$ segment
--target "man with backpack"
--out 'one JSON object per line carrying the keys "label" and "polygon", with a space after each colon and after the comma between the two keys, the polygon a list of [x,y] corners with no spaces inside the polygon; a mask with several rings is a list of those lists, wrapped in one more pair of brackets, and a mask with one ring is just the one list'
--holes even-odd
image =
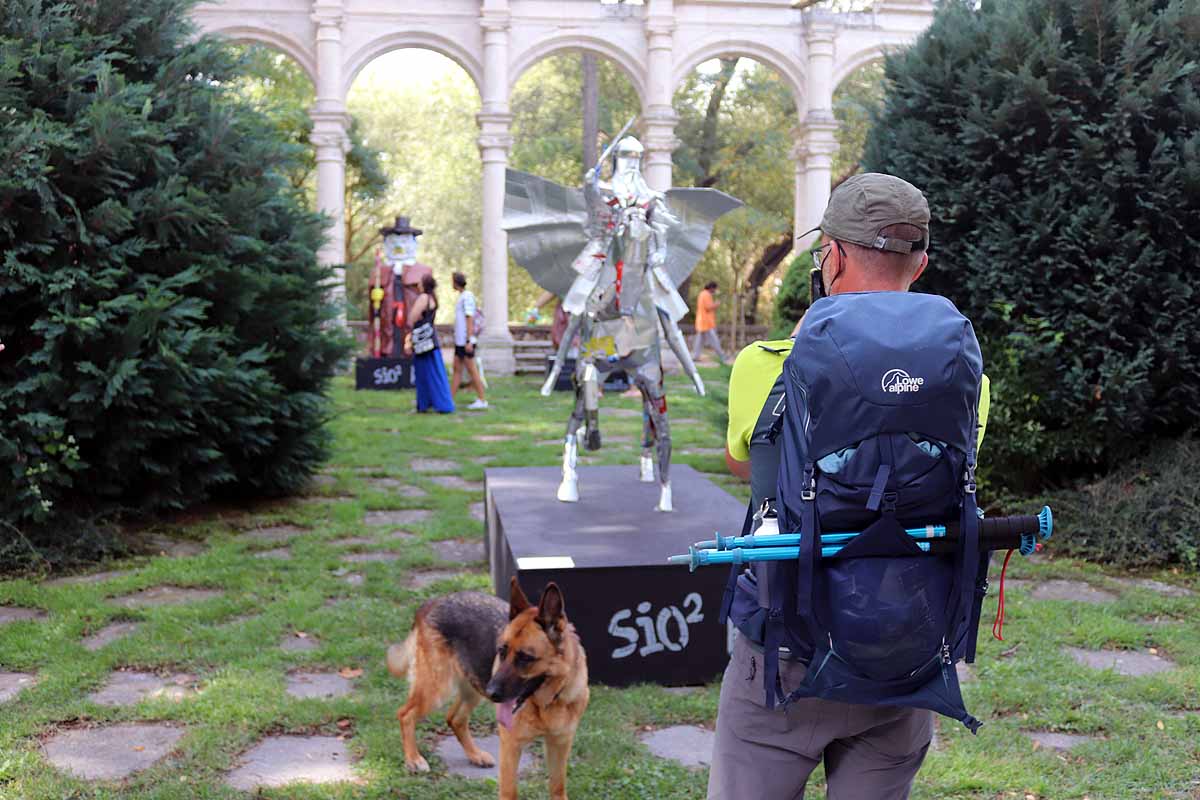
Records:
{"label": "man with backpack", "polygon": [[466,408],[474,410],[488,409],[482,378],[476,362],[477,331],[482,328],[481,317],[474,295],[466,289],[467,281],[465,274],[457,271],[452,274],[453,288],[460,293],[455,305],[454,341],[455,347],[451,381],[450,385],[452,398],[456,395],[465,369],[478,398]]}
{"label": "man with backpack", "polygon": [[[928,264],[929,208],[920,190],[893,176],[872,173],[853,177],[836,188],[820,226],[823,244],[814,254],[814,303],[792,339],[753,343],[737,357],[730,380],[727,462],[734,473],[750,480],[752,500],[743,534],[801,533],[800,559],[734,569],[723,611],[739,631],[722,684],[708,796],[710,800],[802,798],[809,775],[824,760],[829,800],[898,800],[906,798],[932,738],[932,709],[958,719],[973,730],[980,724],[963,709],[954,661],[973,658],[979,604],[986,589],[987,555],[978,547],[973,464],[987,408],[987,384],[971,325],[944,298],[906,293]],[[962,525],[958,554],[926,555],[905,530],[949,521]],[[841,549],[820,547],[821,532],[859,532]]]}

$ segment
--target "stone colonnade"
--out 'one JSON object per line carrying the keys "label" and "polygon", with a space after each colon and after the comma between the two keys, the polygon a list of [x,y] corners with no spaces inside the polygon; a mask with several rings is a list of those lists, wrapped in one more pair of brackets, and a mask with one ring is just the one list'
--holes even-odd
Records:
{"label": "stone colonnade", "polygon": [[193,14],[201,29],[272,46],[295,58],[316,86],[312,141],[316,152],[318,205],[333,221],[320,256],[325,263],[341,264],[345,248],[343,217],[347,118],[345,100],[354,77],[371,59],[402,46],[432,49],[457,61],[474,80],[482,98],[478,142],[482,165],[482,299],[488,322],[480,350],[493,374],[511,373],[515,364],[508,324],[508,262],[506,236],[501,228],[505,173],[511,143],[509,97],[513,83],[535,62],[556,52],[585,49],[614,60],[628,75],[642,99],[641,125],[647,181],[660,191],[672,186],[672,153],[677,145],[673,99],[677,86],[700,62],[722,56],[748,56],[778,71],[793,91],[798,112],[793,151],[795,184],[795,229],[798,234],[817,225],[829,197],[836,144],[832,103],[835,86],[856,69],[913,40],[932,19],[932,0],[879,0],[868,13],[833,13],[817,9],[799,12],[786,0],[645,0],[645,5],[588,0],[313,0],[222,0],[199,6]]}

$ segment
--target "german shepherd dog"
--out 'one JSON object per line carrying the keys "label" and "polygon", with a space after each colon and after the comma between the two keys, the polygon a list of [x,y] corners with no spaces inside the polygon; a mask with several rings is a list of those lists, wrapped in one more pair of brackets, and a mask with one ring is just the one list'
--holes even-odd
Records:
{"label": "german shepherd dog", "polygon": [[412,630],[403,644],[389,647],[386,664],[393,675],[409,679],[409,696],[398,712],[406,764],[411,771],[427,772],[430,768],[416,746],[416,723],[447,701],[453,701],[446,718],[472,765],[493,767],[494,759],[474,743],[468,726],[471,712],[485,696],[495,704],[500,739],[499,800],[517,799],[517,770],[522,749],[535,738],[544,737],[551,800],[566,800],[567,763],[576,730],[589,701],[586,655],[573,627],[565,616],[563,594],[554,582],[546,586],[536,607],[530,603],[513,577],[508,606],[495,597],[475,592],[460,592],[425,602],[417,611]]}

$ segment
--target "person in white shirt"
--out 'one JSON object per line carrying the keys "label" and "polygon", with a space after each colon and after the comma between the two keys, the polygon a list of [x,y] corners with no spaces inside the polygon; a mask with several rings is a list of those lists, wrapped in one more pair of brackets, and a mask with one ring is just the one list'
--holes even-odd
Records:
{"label": "person in white shirt", "polygon": [[477,304],[473,294],[466,290],[467,278],[462,272],[455,272],[452,277],[453,288],[460,293],[455,305],[455,321],[454,336],[455,352],[452,371],[451,388],[452,398],[460,386],[464,367],[478,398],[469,405],[468,409],[488,409],[484,387],[475,359],[476,339],[475,332],[475,319],[478,313]]}

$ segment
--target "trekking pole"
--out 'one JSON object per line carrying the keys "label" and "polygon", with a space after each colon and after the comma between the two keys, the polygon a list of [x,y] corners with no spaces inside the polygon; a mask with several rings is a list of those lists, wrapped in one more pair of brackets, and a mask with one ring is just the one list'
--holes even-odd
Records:
{"label": "trekking pole", "polygon": [[[981,519],[979,533],[981,541],[1003,543],[1013,542],[1014,549],[1020,546],[1022,537],[1034,536],[1043,540],[1051,537],[1053,530],[1053,518],[1051,510],[1047,505],[1036,515],[1022,515]],[[724,537],[717,533],[715,539],[697,542],[694,547],[702,549],[726,550],[736,548],[795,546],[800,544],[802,533]],[[913,539],[959,539],[961,524],[953,523],[948,525],[928,525],[921,527],[906,528],[905,533]],[[857,536],[859,532],[832,532],[821,535],[821,545],[842,545]]]}
{"label": "trekking pole", "polygon": [[[788,560],[798,558],[801,533],[738,537],[722,537],[697,543],[689,548],[689,554],[669,556],[668,563],[688,564],[693,572],[698,566],[717,564],[740,564],[761,561]],[[1053,514],[1046,505],[1038,515],[1021,515],[980,520],[980,546],[986,550],[1019,549],[1024,556],[1035,551],[1038,539],[1049,539],[1053,532]],[[914,543],[924,552],[936,554],[956,552],[960,524],[905,529],[908,535],[919,540]],[[840,532],[821,535],[822,557],[836,556],[859,533]]]}

